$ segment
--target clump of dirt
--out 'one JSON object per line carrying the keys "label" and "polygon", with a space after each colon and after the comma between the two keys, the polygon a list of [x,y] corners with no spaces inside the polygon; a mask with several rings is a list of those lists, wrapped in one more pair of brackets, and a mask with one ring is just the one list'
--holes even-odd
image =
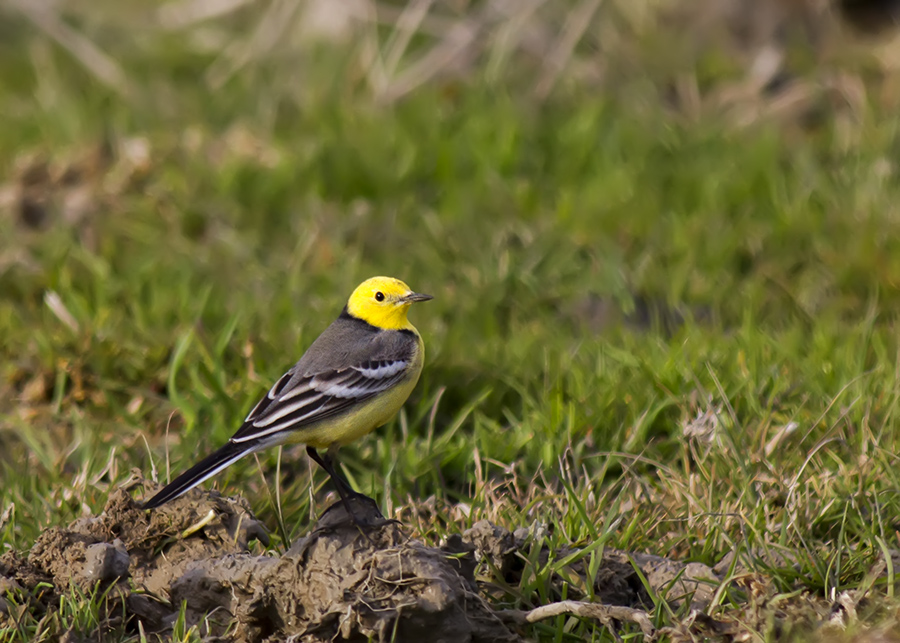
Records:
{"label": "clump of dirt", "polygon": [[[268,543],[268,537],[264,527],[254,517],[246,500],[224,498],[215,492],[191,494],[190,499],[170,505],[165,511],[144,511],[123,487],[112,494],[102,514],[76,520],[67,528],[50,528],[39,537],[28,556],[27,563],[51,577],[57,586],[71,581],[87,589],[98,583],[105,586],[131,576],[133,582],[153,594],[160,594],[195,561],[245,551],[252,540]],[[199,537],[183,537],[188,531],[202,524],[196,532]]]}
{"label": "clump of dirt", "polygon": [[[215,492],[193,491],[157,510],[144,510],[123,487],[114,493],[100,515],[79,519],[66,528],[51,528],[41,535],[27,555],[7,554],[0,559],[0,592],[21,607],[41,612],[56,609],[61,595],[72,585],[86,591],[103,590],[108,602],[106,613],[123,616],[126,629],[167,634],[183,609],[188,624],[201,624],[204,636],[227,636],[230,640],[256,642],[290,639],[300,642],[348,641],[519,642],[526,625],[564,613],[597,620],[617,631],[623,622],[636,624],[649,639],[655,636],[651,621],[642,608],[653,605],[631,561],[635,562],[655,592],[675,602],[687,600],[696,608],[709,602],[708,582],[719,580],[714,572],[652,556],[604,549],[603,562],[593,579],[588,579],[585,561],[572,562],[558,577],[580,575],[603,602],[577,601],[571,590],[565,599],[527,611],[494,608],[490,583],[476,582],[476,569],[494,569],[514,583],[522,573],[525,554],[538,543],[542,560],[560,560],[576,550],[549,552],[533,529],[512,531],[484,522],[434,548],[409,537],[398,522],[383,519],[374,502],[362,497],[350,500],[354,516],[375,527],[359,529],[341,502],[326,510],[314,528],[282,555],[250,553],[252,540],[268,543],[266,532],[243,499],[225,498]],[[12,605],[4,599],[0,606],[0,622]],[[132,485],[154,486],[138,478]]]}
{"label": "clump of dirt", "polygon": [[124,488],[113,493],[102,514],[78,520],[66,528],[52,528],[43,533],[26,556],[8,554],[0,560],[0,589],[41,610],[53,609],[59,597],[71,584],[85,590],[104,589],[114,605],[107,607],[109,613],[125,611],[130,626],[152,632],[168,631],[184,604],[188,623],[204,623],[209,635],[225,635],[239,641],[279,640],[289,636],[299,642],[354,640],[513,642],[522,640],[495,613],[478,592],[474,577],[474,547],[455,537],[438,549],[410,539],[396,522],[384,520],[374,503],[359,498],[351,501],[356,517],[379,526],[364,531],[356,527],[341,504],[328,508],[314,529],[282,556],[249,554],[248,545],[254,539],[267,542],[266,532],[242,499],[227,499],[214,492],[195,491],[154,511],[143,510]]}
{"label": "clump of dirt", "polygon": [[112,613],[123,606],[127,613],[155,629],[163,629],[165,617],[174,611],[164,601],[170,586],[194,562],[244,552],[252,540],[269,541],[266,531],[249,510],[246,499],[225,499],[215,492],[191,494],[190,499],[173,504],[165,511],[155,512],[145,511],[133,500],[125,487],[112,493],[102,514],[76,520],[66,528],[54,527],[42,533],[26,556],[11,552],[0,557],[0,596],[10,593],[40,614],[56,605],[60,595],[73,585],[87,592],[110,589],[107,610]]}
{"label": "clump of dirt", "polygon": [[240,640],[256,641],[291,636],[297,641],[310,642],[344,640],[471,642],[520,642],[520,637],[508,629],[478,593],[473,574],[475,568],[473,550],[459,539],[436,549],[408,538],[397,523],[384,520],[374,503],[358,497],[350,502],[355,515],[363,521],[382,525],[364,532],[356,527],[340,503],[329,508],[313,531],[296,542],[282,557],[237,555],[196,562],[169,587],[173,604],[185,602],[197,618],[211,612],[225,615],[223,627],[233,618],[237,625],[234,635]]}

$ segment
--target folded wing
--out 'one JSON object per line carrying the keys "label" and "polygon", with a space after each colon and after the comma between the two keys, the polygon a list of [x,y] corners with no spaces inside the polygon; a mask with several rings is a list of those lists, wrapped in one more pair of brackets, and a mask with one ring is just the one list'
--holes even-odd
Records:
{"label": "folded wing", "polygon": [[281,377],[250,413],[239,430],[231,438],[231,443],[238,443],[274,439],[277,434],[298,429],[334,416],[391,388],[404,379],[409,362],[404,359],[383,359],[366,361],[342,369],[302,375],[293,369]]}

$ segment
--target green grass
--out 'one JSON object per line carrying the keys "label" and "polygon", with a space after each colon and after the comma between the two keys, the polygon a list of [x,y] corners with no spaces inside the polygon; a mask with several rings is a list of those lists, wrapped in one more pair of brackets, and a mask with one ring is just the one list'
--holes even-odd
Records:
{"label": "green grass", "polygon": [[[43,529],[101,509],[110,490],[135,467],[164,479],[197,457],[229,437],[252,404],[337,314],[354,285],[374,273],[398,276],[436,299],[412,313],[428,347],[422,381],[397,421],[341,453],[350,480],[430,541],[486,518],[511,527],[551,523],[550,548],[600,540],[610,546],[714,564],[730,551],[790,552],[790,561],[760,567],[777,594],[803,589],[823,599],[848,588],[893,595],[893,586],[866,573],[884,551],[899,548],[898,315],[900,308],[900,184],[895,180],[896,119],[873,103],[855,126],[856,144],[848,147],[827,117],[819,130],[799,132],[769,121],[741,130],[716,117],[692,123],[664,108],[658,93],[636,80],[611,93],[572,83],[539,103],[519,74],[428,84],[389,107],[371,99],[342,53],[315,50],[307,90],[299,93],[282,60],[253,66],[213,93],[198,79],[212,60],[173,38],[143,33],[131,46],[108,36],[141,100],[121,99],[38,33],[27,30],[0,47],[5,84],[0,90],[0,171],[7,185],[19,184],[29,156],[55,176],[79,162],[80,177],[29,187],[46,202],[46,221],[35,229],[21,223],[16,205],[0,210],[0,528],[4,549],[26,550]],[[304,452],[288,449],[275,478],[276,451],[259,455],[268,488],[278,484],[288,536],[303,533],[325,497],[318,471],[312,508]],[[278,523],[273,497],[250,458],[219,476],[213,484],[227,493],[243,493],[271,529]],[[542,567],[534,557],[508,604],[526,608],[549,597],[554,560]],[[539,640],[608,640],[601,625],[560,619],[534,628]],[[96,631],[96,598],[84,597],[82,613],[71,614],[73,595],[48,627]],[[686,437],[682,431],[700,413],[716,431],[712,441]],[[654,618],[664,626],[687,616],[659,605]],[[712,613],[727,613],[739,601],[728,590]],[[53,292],[74,323],[46,304]],[[77,189],[87,195],[83,212],[71,206]],[[128,160],[138,143],[147,146],[147,159]]]}

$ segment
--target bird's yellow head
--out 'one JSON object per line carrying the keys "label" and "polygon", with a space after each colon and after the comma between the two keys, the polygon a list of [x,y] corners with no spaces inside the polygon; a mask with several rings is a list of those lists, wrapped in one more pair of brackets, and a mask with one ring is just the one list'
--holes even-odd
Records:
{"label": "bird's yellow head", "polygon": [[415,302],[431,300],[433,296],[413,292],[405,282],[389,277],[372,277],[361,284],[352,292],[347,305],[347,313],[381,329],[392,330],[413,329],[407,318],[407,313],[410,305]]}

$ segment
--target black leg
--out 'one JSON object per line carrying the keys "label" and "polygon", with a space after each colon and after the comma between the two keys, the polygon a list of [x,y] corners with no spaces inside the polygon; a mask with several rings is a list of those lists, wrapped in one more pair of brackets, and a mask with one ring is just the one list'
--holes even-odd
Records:
{"label": "black leg", "polygon": [[307,445],[307,452],[310,458],[326,471],[342,497],[345,494],[349,496],[356,493],[345,479],[334,469],[332,457],[328,454],[323,459],[313,447]]}
{"label": "black leg", "polygon": [[369,526],[367,522],[361,521],[352,510],[349,500],[349,498],[354,497],[365,496],[353,490],[349,483],[334,469],[332,459],[330,455],[326,454],[325,458],[322,458],[313,446],[307,446],[307,452],[310,458],[323,468],[329,476],[334,484],[336,489],[347,512],[357,526],[361,528]]}

